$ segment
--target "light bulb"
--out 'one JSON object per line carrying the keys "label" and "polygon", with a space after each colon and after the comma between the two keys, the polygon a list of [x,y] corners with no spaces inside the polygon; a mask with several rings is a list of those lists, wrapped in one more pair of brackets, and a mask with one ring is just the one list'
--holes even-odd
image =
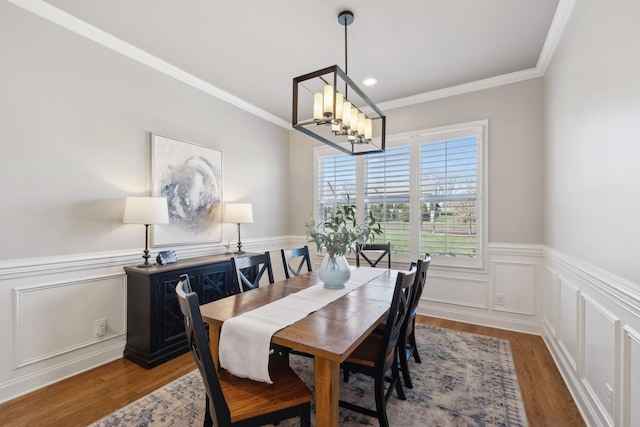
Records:
{"label": "light bulb", "polygon": [[344,102],[344,97],[342,93],[338,92],[336,94],[336,104],[335,102],[336,108],[336,112],[335,119],[339,121],[342,121]]}
{"label": "light bulb", "polygon": [[351,123],[351,104],[349,101],[345,101],[344,104],[343,109],[342,122],[344,126],[348,129],[350,127]]}
{"label": "light bulb", "polygon": [[314,96],[314,101],[313,118],[315,121],[319,121],[323,119],[323,113],[322,109],[323,97],[322,93],[315,93]]}
{"label": "light bulb", "polygon": [[324,90],[324,102],[323,113],[324,117],[328,118],[333,117],[333,109],[334,105],[333,100],[333,85],[325,85]]}
{"label": "light bulb", "polygon": [[358,116],[358,120],[357,131],[358,135],[363,136],[364,136],[365,130],[365,121],[366,117],[364,113],[359,113]]}
{"label": "light bulb", "polygon": [[364,134],[364,138],[369,141],[372,139],[372,119],[368,118],[366,118],[365,121],[365,127]]}

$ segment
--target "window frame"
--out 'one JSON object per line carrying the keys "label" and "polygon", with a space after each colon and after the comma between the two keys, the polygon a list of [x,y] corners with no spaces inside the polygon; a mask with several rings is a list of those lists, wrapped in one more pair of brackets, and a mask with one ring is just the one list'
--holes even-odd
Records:
{"label": "window frame", "polygon": [[[414,212],[420,212],[420,178],[421,174],[420,151],[421,143],[472,135],[476,137],[477,163],[476,216],[476,256],[472,258],[460,258],[432,255],[432,264],[437,266],[444,267],[479,270],[486,270],[486,258],[488,241],[488,119],[481,120],[439,127],[401,133],[387,136],[386,143],[388,149],[409,144],[410,152],[410,213],[410,235],[415,236],[420,236],[421,217],[417,220]],[[327,146],[314,147],[313,160],[313,210],[314,218],[318,221],[319,216],[318,183],[319,172],[318,167],[319,160],[322,156],[341,154],[336,150]],[[364,156],[359,156],[356,160],[356,197],[355,204],[360,212],[364,212]],[[409,240],[409,254],[393,254],[393,262],[407,263],[425,255],[420,252],[420,237]]]}

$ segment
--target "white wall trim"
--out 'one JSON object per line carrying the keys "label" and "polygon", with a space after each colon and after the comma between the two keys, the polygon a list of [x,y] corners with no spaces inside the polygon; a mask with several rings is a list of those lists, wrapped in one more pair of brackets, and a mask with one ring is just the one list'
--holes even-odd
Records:
{"label": "white wall trim", "polygon": [[576,0],[559,0],[553,19],[540,55],[537,63],[536,68],[543,76],[546,72],[547,68],[559,43],[574,6]]}
{"label": "white wall trim", "polygon": [[501,313],[485,311],[486,312],[473,312],[461,306],[437,307],[421,304],[417,313],[427,316],[462,322],[490,327],[512,331],[537,335],[541,335],[541,323],[534,319],[511,318],[506,316],[501,315]]}
{"label": "white wall trim", "polygon": [[[635,409],[636,413],[640,413],[640,410],[631,406],[636,402],[632,402],[632,392],[638,392],[640,389],[640,384],[636,383],[632,388],[632,375],[627,375],[623,377],[623,384],[621,384],[622,392],[620,402],[622,407],[623,419],[623,426],[631,426],[633,422],[638,420],[632,420],[631,413],[632,409]],[[640,350],[640,332],[626,325],[623,329],[624,338],[623,345],[623,372],[634,374],[633,369],[640,371],[640,366],[632,364],[632,344]],[[635,373],[635,378],[640,377],[640,373]]]}
{"label": "white wall trim", "polygon": [[[114,330],[111,326],[106,337],[76,343],[70,346],[57,349],[46,354],[42,354],[32,358],[24,359],[20,351],[23,346],[20,340],[21,323],[24,317],[32,315],[34,313],[27,313],[23,315],[21,301],[28,293],[35,293],[51,289],[81,285],[93,282],[95,283],[109,279],[120,279],[122,283],[122,289],[125,289],[125,274],[122,272],[98,276],[53,282],[44,284],[38,284],[13,288],[13,311],[14,315],[13,326],[13,348],[14,352],[13,359],[13,363],[14,369],[22,368],[40,362],[90,346],[102,341],[107,341],[126,336],[126,329]],[[123,316],[119,324],[126,325],[126,311],[122,311]],[[123,293],[122,305],[126,308],[126,293]]]}
{"label": "white wall trim", "polygon": [[577,377],[576,372],[573,366],[567,363],[567,360],[560,356],[563,352],[559,345],[558,341],[551,339],[550,331],[544,328],[542,337],[545,342],[556,365],[559,371],[583,418],[587,426],[592,426],[599,425],[593,417],[595,410],[587,396],[585,391],[579,384],[582,382]]}
{"label": "white wall trim", "polygon": [[[545,275],[547,281],[559,280],[561,290],[559,295],[555,295],[561,316],[554,319],[543,317],[543,337],[559,370],[587,424],[597,426],[630,426],[638,423],[640,411],[635,411],[631,402],[636,402],[640,397],[640,386],[632,387],[629,378],[638,378],[637,368],[631,364],[632,350],[633,343],[639,343],[637,333],[629,332],[640,330],[640,315],[637,285],[594,266],[551,248],[544,247],[545,267],[549,273]],[[575,358],[562,340],[572,338],[573,330],[561,328],[567,323],[576,325]],[[561,295],[563,286],[576,297],[563,300]],[[606,382],[614,389],[611,394],[604,388]],[[554,300],[547,300],[546,304],[554,304]],[[547,289],[554,284],[546,283]],[[556,336],[552,335],[555,327]]]}
{"label": "white wall trim", "polygon": [[286,129],[291,129],[291,124],[197,77],[127,42],[80,19],[42,0],[7,0],[7,1],[51,22],[129,58],[212,96]]}
{"label": "white wall trim", "polygon": [[549,261],[557,264],[587,284],[594,290],[609,298],[618,304],[622,305],[633,312],[640,317],[640,288],[631,282],[618,276],[614,275],[583,261],[577,259],[553,249],[545,247],[544,252],[545,259]]}
{"label": "white wall trim", "polygon": [[63,361],[49,367],[22,375],[0,384],[0,403],[2,403],[22,395],[79,374],[122,357],[124,346],[124,342],[112,342],[108,347],[100,347],[88,354],[83,354],[82,356]]}
{"label": "white wall trim", "polygon": [[410,96],[377,104],[383,110],[388,110],[455,96],[519,82],[544,76],[537,68],[532,68],[525,70],[506,74],[463,84]]}
{"label": "white wall trim", "polygon": [[[9,2],[51,22],[127,57],[212,96],[286,129],[292,130],[290,123],[237,97],[190,73],[72,15],[42,0],[6,0]],[[518,82],[543,76],[564,30],[575,0],[560,0],[535,68],[528,69],[445,88],[390,101],[378,104],[381,109],[387,110],[473,92]]]}

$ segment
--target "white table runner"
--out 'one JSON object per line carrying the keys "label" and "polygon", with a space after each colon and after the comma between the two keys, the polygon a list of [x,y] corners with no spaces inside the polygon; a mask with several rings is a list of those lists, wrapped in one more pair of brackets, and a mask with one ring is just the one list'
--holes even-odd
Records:
{"label": "white table runner", "polygon": [[258,308],[227,320],[222,325],[219,344],[219,365],[234,375],[272,384],[268,370],[268,364],[271,338],[274,333],[316,311],[335,300],[385,273],[387,270],[368,267],[352,269],[350,278],[343,289],[327,289],[321,284],[310,287]]}

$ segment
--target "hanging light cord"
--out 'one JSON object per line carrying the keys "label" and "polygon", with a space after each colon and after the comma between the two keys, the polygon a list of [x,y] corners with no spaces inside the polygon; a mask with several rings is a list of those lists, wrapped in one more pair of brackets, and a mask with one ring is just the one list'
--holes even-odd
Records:
{"label": "hanging light cord", "polygon": [[[344,20],[345,41],[345,74],[348,75],[348,56],[347,51],[348,53],[347,36],[347,28],[348,26],[347,19]],[[348,96],[348,85],[345,81],[345,98],[349,97]]]}

